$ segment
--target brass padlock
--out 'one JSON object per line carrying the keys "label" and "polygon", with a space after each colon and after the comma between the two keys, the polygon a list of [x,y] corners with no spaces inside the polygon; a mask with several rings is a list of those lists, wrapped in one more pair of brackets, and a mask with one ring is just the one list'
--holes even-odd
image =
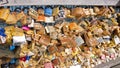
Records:
{"label": "brass padlock", "polygon": [[44,15],[44,11],[41,7],[41,9],[38,9],[37,11],[39,15]]}
{"label": "brass padlock", "polygon": [[75,18],[79,19],[85,16],[85,11],[84,13],[83,8],[79,7],[75,7],[77,8],[73,8],[71,14],[71,15],[77,17]]}
{"label": "brass padlock", "polygon": [[59,7],[55,7],[57,8],[53,8],[53,14],[51,15],[55,16],[58,15],[59,11]]}
{"label": "brass padlock", "polygon": [[90,13],[89,9],[87,9],[83,8],[83,10],[86,16],[90,15]]}
{"label": "brass padlock", "polygon": [[87,33],[88,34],[85,33],[84,35],[86,43],[88,46],[95,46],[99,44],[99,43],[96,38],[93,37],[91,33],[91,32]]}
{"label": "brass padlock", "polygon": [[15,14],[11,13],[12,14],[9,14],[6,20],[6,23],[9,24],[16,24],[17,23],[17,19]]}
{"label": "brass padlock", "polygon": [[113,7],[109,7],[110,11],[113,13],[115,13],[115,9]]}
{"label": "brass padlock", "polygon": [[38,17],[38,12],[31,8],[29,10],[29,15],[33,17],[31,18],[37,19]]}
{"label": "brass padlock", "polygon": [[10,10],[8,9],[0,9],[0,19],[6,21],[6,20],[8,17],[10,13]]}
{"label": "brass padlock", "polygon": [[39,41],[40,44],[43,45],[47,45],[45,46],[49,45],[51,40],[49,36],[45,35],[42,35]]}
{"label": "brass padlock", "polygon": [[17,19],[18,21],[24,17],[25,15],[23,11],[21,11],[21,12],[17,14]]}

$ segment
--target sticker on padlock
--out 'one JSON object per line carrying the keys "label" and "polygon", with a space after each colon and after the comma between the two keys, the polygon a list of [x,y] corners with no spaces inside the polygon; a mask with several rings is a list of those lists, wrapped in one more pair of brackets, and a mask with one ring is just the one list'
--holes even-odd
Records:
{"label": "sticker on padlock", "polygon": [[26,40],[28,41],[32,41],[32,37],[30,35],[26,35]]}
{"label": "sticker on padlock", "polygon": [[70,48],[66,48],[65,51],[67,54],[68,55],[70,55],[72,53],[72,49]]}
{"label": "sticker on padlock", "polygon": [[110,43],[110,38],[112,37],[108,36],[103,36],[104,41]]}
{"label": "sticker on padlock", "polygon": [[13,45],[18,45],[26,43],[26,40],[24,35],[22,36],[13,36]]}
{"label": "sticker on padlock", "polygon": [[45,17],[45,23],[55,23],[54,19],[51,15],[51,17]]}
{"label": "sticker on padlock", "polygon": [[97,39],[99,43],[104,43],[104,39],[101,37],[97,37],[99,38],[95,38]]}
{"label": "sticker on padlock", "polygon": [[120,44],[120,39],[116,34],[114,37],[114,41],[116,45],[119,44]]}
{"label": "sticker on padlock", "polygon": [[75,40],[78,46],[82,45],[84,42],[84,40],[80,37],[76,37]]}

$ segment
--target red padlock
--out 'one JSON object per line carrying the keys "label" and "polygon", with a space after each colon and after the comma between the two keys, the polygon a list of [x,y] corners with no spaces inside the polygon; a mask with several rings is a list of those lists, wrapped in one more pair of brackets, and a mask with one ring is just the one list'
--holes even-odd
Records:
{"label": "red padlock", "polygon": [[21,57],[20,60],[25,62],[26,61],[26,57]]}

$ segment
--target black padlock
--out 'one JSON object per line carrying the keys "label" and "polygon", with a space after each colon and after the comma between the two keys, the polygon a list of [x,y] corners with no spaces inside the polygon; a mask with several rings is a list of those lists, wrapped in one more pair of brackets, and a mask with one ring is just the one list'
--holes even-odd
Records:
{"label": "black padlock", "polygon": [[10,68],[9,65],[9,63],[4,63],[6,64],[1,64],[1,68]]}

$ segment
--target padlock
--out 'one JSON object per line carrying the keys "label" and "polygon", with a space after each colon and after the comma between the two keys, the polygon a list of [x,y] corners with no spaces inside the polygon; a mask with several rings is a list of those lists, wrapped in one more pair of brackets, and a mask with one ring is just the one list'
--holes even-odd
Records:
{"label": "padlock", "polygon": [[39,23],[34,23],[34,29],[39,30],[41,29],[42,25]]}
{"label": "padlock", "polygon": [[21,20],[25,15],[23,11],[21,11],[21,12],[17,14],[17,21]]}
{"label": "padlock", "polygon": [[74,39],[67,37],[61,37],[60,40],[61,44],[64,46],[69,48],[72,47],[76,46],[76,43]]}
{"label": "padlock", "polygon": [[54,46],[49,46],[48,49],[49,53],[52,54],[53,54],[58,50],[56,46],[52,45]]}
{"label": "padlock", "polygon": [[89,9],[87,9],[83,8],[83,10],[86,16],[90,15],[90,13]]}
{"label": "padlock", "polygon": [[29,17],[26,15],[23,17],[22,17],[20,21],[22,25],[27,25],[31,22],[28,23],[27,18]]}
{"label": "padlock", "polygon": [[13,43],[14,45],[18,45],[18,47],[21,43],[22,44],[26,43],[26,40],[24,35],[22,36],[13,36]]}
{"label": "padlock", "polygon": [[13,32],[12,33],[13,36],[23,36],[24,34],[22,29],[20,28],[15,28]]}
{"label": "padlock", "polygon": [[43,15],[39,15],[36,21],[39,22],[45,22],[45,16]]}
{"label": "padlock", "polygon": [[17,68],[23,68],[19,65],[17,66],[15,67]]}
{"label": "padlock", "polygon": [[6,23],[9,24],[16,24],[17,23],[17,19],[15,14],[11,13],[12,14],[9,14],[6,20]]}
{"label": "padlock", "polygon": [[40,15],[44,15],[44,10],[41,8],[37,10],[38,14]]}
{"label": "padlock", "polygon": [[83,28],[87,28],[88,25],[87,22],[83,21],[81,21],[78,25],[82,26]]}
{"label": "padlock", "polygon": [[22,29],[26,31],[30,30],[30,28],[26,26],[23,26]]}
{"label": "padlock", "polygon": [[113,7],[109,7],[110,11],[113,13],[115,13],[115,9]]}
{"label": "padlock", "polygon": [[85,14],[82,8],[80,7],[75,7],[77,8],[73,8],[71,14],[71,15],[77,17],[75,18],[79,19],[85,16]]}
{"label": "padlock", "polygon": [[108,34],[107,36],[103,36],[104,41],[110,43],[110,38],[111,38]]}
{"label": "padlock", "polygon": [[65,17],[72,18],[73,18],[75,17],[71,15],[71,13],[70,9],[66,8],[64,8],[65,13]]}
{"label": "padlock", "polygon": [[60,47],[58,44],[57,48],[59,52],[61,52],[65,50],[65,47],[64,47],[60,45]]}
{"label": "padlock", "polygon": [[90,15],[96,15],[96,13],[95,13],[93,8],[91,8],[89,9]]}
{"label": "padlock", "polygon": [[50,40],[51,40],[49,36],[46,35],[42,35],[40,39],[39,38],[39,42],[40,44],[48,46],[50,44]]}
{"label": "padlock", "polygon": [[56,32],[51,32],[50,34],[50,38],[53,39],[57,39],[58,37],[58,33]]}
{"label": "padlock", "polygon": [[59,59],[55,59],[53,60],[52,61],[53,65],[55,66],[60,64],[60,60]]}
{"label": "padlock", "polygon": [[82,37],[76,37],[75,40],[77,44],[77,46],[79,46],[83,44],[84,43],[84,39],[83,41]]}
{"label": "padlock", "polygon": [[53,66],[51,62],[47,63],[45,63],[44,66],[44,68],[53,68]]}
{"label": "padlock", "polygon": [[109,8],[102,7],[101,9],[100,7],[100,10],[97,14],[97,15],[104,16],[107,14],[108,14],[109,10]]}
{"label": "padlock", "polygon": [[33,35],[35,33],[31,30],[28,30],[24,32],[29,35]]}
{"label": "padlock", "polygon": [[55,7],[54,9],[53,7],[53,14],[51,15],[55,16],[58,15],[59,11],[59,7]]}
{"label": "padlock", "polygon": [[51,7],[46,7],[44,11],[46,16],[52,16],[52,13],[53,11]]}
{"label": "padlock", "polygon": [[47,33],[51,33],[56,31],[55,30],[54,26],[46,26],[45,28]]}
{"label": "padlock", "polygon": [[97,13],[101,10],[97,7],[94,7],[95,14],[96,13]]}
{"label": "padlock", "polygon": [[37,19],[38,17],[38,12],[35,10],[31,8],[29,10],[29,15],[32,16],[33,19]]}
{"label": "padlock", "polygon": [[118,26],[118,23],[115,18],[111,18],[112,22],[114,26]]}
{"label": "padlock", "polygon": [[69,26],[70,30],[76,30],[78,27],[78,25],[74,22],[70,23]]}
{"label": "padlock", "polygon": [[3,9],[5,8],[1,9],[0,10],[0,19],[6,21],[10,13],[10,10],[8,9]]}
{"label": "padlock", "polygon": [[97,29],[93,30],[94,34],[98,35],[102,35],[103,31],[102,28],[98,28],[97,26]]}
{"label": "padlock", "polygon": [[[90,31],[87,36],[86,33],[84,35],[86,43],[88,46],[95,46],[99,44],[99,43],[96,38],[93,37]],[[89,35],[89,33],[90,33],[90,34]]]}
{"label": "padlock", "polygon": [[58,15],[56,19],[57,20],[61,20],[65,18],[65,11],[63,7],[59,10],[59,11]]}
{"label": "padlock", "polygon": [[120,44],[120,39],[116,34],[114,37],[114,40],[113,40],[115,44],[116,45]]}

